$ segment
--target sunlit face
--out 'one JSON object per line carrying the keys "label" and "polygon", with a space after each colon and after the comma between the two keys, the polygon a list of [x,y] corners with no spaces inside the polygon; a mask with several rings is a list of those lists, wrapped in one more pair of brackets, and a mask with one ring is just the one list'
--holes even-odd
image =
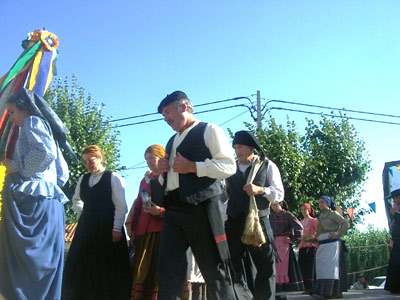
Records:
{"label": "sunlit face", "polygon": [[100,172],[102,169],[102,160],[96,156],[95,156],[92,154],[84,154],[82,155],[83,163],[88,172],[93,174],[94,173]]}
{"label": "sunlit face", "polygon": [[30,114],[29,112],[21,110],[16,107],[15,103],[7,103],[6,106],[8,112],[9,118],[10,116],[10,121],[20,127],[23,125],[25,118],[26,118],[31,115]]}
{"label": "sunlit face", "polygon": [[160,158],[155,155],[150,153],[146,153],[145,155],[146,161],[148,166],[152,172],[157,173],[157,167],[159,159]]}
{"label": "sunlit face", "polygon": [[185,126],[185,120],[184,113],[182,109],[183,108],[179,109],[172,103],[163,108],[162,110],[162,114],[164,118],[164,121],[168,123],[168,124],[174,131],[181,132],[184,130]]}
{"label": "sunlit face", "polygon": [[271,206],[272,210],[277,213],[283,210],[282,209],[282,208],[280,204],[276,203],[272,203]]}
{"label": "sunlit face", "polygon": [[326,201],[322,199],[319,199],[319,207],[321,211],[325,211],[329,209],[329,207]]}
{"label": "sunlit face", "polygon": [[301,212],[304,218],[310,217],[309,216],[309,212],[305,206],[301,206]]}
{"label": "sunlit face", "polygon": [[251,162],[253,158],[253,152],[254,148],[251,147],[246,145],[238,144],[236,144],[232,147],[234,147],[237,158],[241,164],[247,164]]}

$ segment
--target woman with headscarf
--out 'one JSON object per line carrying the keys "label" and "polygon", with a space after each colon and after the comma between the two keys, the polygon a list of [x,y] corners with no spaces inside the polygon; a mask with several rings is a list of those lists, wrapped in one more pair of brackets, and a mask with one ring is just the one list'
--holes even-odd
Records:
{"label": "woman with headscarf", "polygon": [[303,234],[300,242],[298,246],[299,250],[298,262],[301,271],[306,294],[310,293],[313,283],[315,280],[315,263],[316,245],[309,241],[315,238],[318,220],[316,218],[315,213],[312,207],[309,203],[303,203],[301,206],[301,212],[303,216],[301,222],[303,226]]}
{"label": "woman with headscarf", "polygon": [[127,207],[125,199],[125,189],[123,179],[117,173],[107,170],[104,166],[105,155],[102,149],[96,145],[88,145],[82,152],[83,164],[89,173],[79,177],[73,198],[73,208],[79,217],[77,228],[68,255],[65,265],[62,295],[62,300],[125,300],[129,299],[131,275],[127,242],[123,226]]}
{"label": "woman with headscarf", "polygon": [[[131,299],[157,299],[158,292],[157,277],[157,263],[160,234],[162,226],[162,217],[165,209],[156,204],[160,204],[160,198],[156,190],[158,183],[157,163],[159,159],[165,157],[165,148],[157,143],[148,147],[144,154],[147,164],[150,169],[145,175],[140,183],[138,196],[134,202],[126,222],[126,227],[135,247],[135,254],[133,270],[133,281],[131,293]],[[144,191],[151,199],[150,203],[146,203],[146,199],[143,199]],[[149,187],[153,186],[153,190]]]}
{"label": "woman with headscarf", "polygon": [[44,112],[38,106],[48,110],[55,116],[54,112],[47,106],[43,100],[31,91],[21,89],[7,100],[7,108],[10,121],[20,128],[17,142],[11,159],[5,159],[3,163],[7,169],[7,174],[2,194],[3,203],[0,236],[0,298],[21,300],[30,299],[53,300],[61,298],[62,271],[64,252],[64,205],[68,200],[61,189],[69,178],[68,167],[61,152],[55,134],[61,121],[56,125],[53,118],[48,118]]}
{"label": "woman with headscarf", "polygon": [[336,298],[343,298],[342,292],[347,291],[347,278],[344,253],[344,245],[340,238],[345,234],[349,227],[349,223],[338,213],[334,210],[336,209],[334,201],[328,196],[321,196],[319,199],[319,206],[321,214],[318,220],[316,235],[318,242],[318,247],[316,255],[316,281],[312,287],[311,296],[317,299]]}
{"label": "woman with headscarf", "polygon": [[303,229],[301,222],[288,210],[287,202],[283,201],[278,203],[272,203],[271,206],[273,212],[270,215],[270,221],[274,237],[275,244],[278,251],[279,259],[276,260],[276,290],[277,294],[276,299],[287,299],[281,292],[301,291],[305,289],[302,281],[301,274],[292,246],[295,243],[300,240]]}

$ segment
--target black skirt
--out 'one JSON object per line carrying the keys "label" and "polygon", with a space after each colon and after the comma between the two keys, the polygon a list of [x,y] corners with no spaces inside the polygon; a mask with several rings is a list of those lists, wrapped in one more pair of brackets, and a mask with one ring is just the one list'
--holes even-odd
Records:
{"label": "black skirt", "polygon": [[67,257],[65,265],[62,292],[62,300],[128,300],[130,296],[131,278],[131,272],[129,260],[129,253],[127,243],[124,232],[121,240],[115,243],[112,242],[112,227],[109,226],[109,222],[102,222],[101,216],[97,215],[83,214],[79,220],[76,232]]}

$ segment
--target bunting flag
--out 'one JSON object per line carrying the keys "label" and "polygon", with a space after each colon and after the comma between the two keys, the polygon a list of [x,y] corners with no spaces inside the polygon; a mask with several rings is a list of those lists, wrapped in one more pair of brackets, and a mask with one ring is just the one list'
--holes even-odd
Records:
{"label": "bunting flag", "polygon": [[54,65],[57,54],[57,49],[59,42],[57,36],[52,33],[45,30],[34,30],[28,34],[28,38],[22,42],[23,51],[9,71],[5,75],[0,78],[0,160],[11,157],[18,134],[18,129],[16,126],[9,124],[5,105],[8,98],[21,88],[26,88],[35,92],[39,96],[42,98],[50,84],[55,70]]}
{"label": "bunting flag", "polygon": [[353,221],[354,217],[354,209],[352,208],[347,208],[346,211],[351,220]]}
{"label": "bunting flag", "polygon": [[373,202],[368,204],[371,209],[375,214],[376,212],[376,204],[377,203]]}

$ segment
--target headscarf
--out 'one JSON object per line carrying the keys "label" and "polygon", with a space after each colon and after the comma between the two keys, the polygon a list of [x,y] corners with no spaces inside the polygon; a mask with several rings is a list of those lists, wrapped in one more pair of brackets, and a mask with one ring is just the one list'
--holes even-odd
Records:
{"label": "headscarf", "polygon": [[25,110],[29,112],[31,115],[35,115],[40,117],[46,121],[50,127],[53,134],[54,139],[58,142],[59,146],[69,153],[76,162],[77,158],[68,142],[66,137],[67,133],[67,129],[64,124],[54,111],[50,107],[45,100],[44,100],[32,91],[24,88],[21,88],[7,100],[7,103],[18,103],[26,108]]}
{"label": "headscarf", "polygon": [[148,153],[152,154],[158,157],[159,158],[164,158],[165,156],[165,149],[162,145],[158,144],[153,144],[146,149],[145,154]]}
{"label": "headscarf", "polygon": [[323,195],[325,196],[320,196],[319,198],[324,200],[332,210],[336,210],[336,207],[333,199],[332,199],[328,196]]}
{"label": "headscarf", "polygon": [[314,217],[316,217],[315,212],[312,207],[309,203],[304,203],[300,206],[304,206],[307,210],[309,213],[310,217],[316,218]]}

